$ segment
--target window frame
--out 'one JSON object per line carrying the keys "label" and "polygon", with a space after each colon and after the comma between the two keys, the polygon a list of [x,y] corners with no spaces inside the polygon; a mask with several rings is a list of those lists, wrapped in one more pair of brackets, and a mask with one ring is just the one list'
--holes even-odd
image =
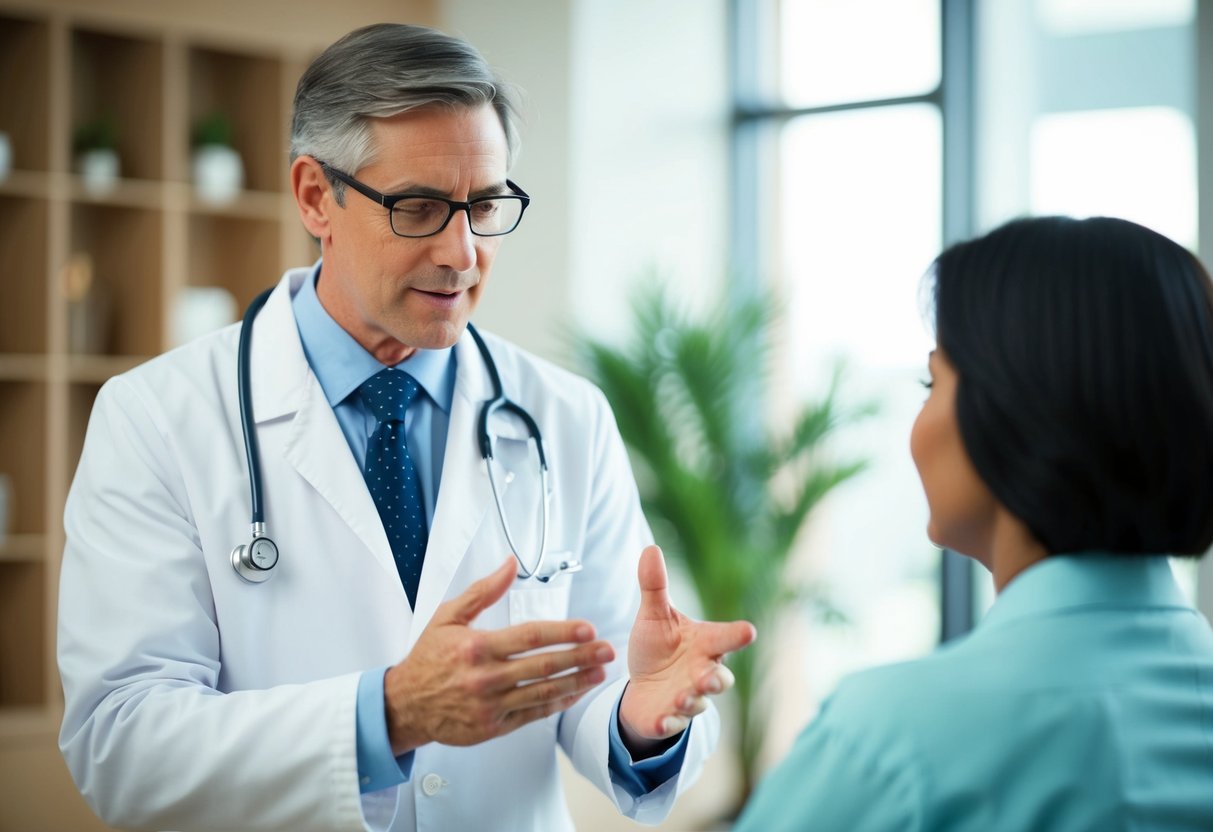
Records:
{"label": "window frame", "polygon": [[[738,264],[730,291],[740,299],[762,289],[764,277],[775,272],[771,248],[763,237],[774,221],[775,204],[771,190],[777,159],[774,141],[783,125],[795,118],[846,111],[926,103],[938,109],[942,123],[941,242],[944,247],[972,236],[975,220],[973,147],[974,115],[972,82],[975,27],[970,0],[940,0],[940,83],[935,89],[916,95],[796,108],[772,101],[763,92],[775,88],[771,82],[779,68],[761,56],[772,54],[762,40],[774,27],[779,0],[730,0],[730,171],[729,263]],[[976,605],[975,572],[972,560],[943,549],[940,564],[940,642],[968,633],[974,625]]]}

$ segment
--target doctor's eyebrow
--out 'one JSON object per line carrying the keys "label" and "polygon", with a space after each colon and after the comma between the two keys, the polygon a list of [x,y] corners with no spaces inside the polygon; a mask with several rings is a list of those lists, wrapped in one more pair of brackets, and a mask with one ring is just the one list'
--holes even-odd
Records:
{"label": "doctor's eyebrow", "polygon": [[[421,196],[431,196],[446,199],[450,198],[448,193],[440,189],[415,183],[405,183],[383,192],[387,196],[412,195]],[[473,191],[468,195],[468,200],[490,196],[509,194],[510,190],[503,179],[502,181]]]}

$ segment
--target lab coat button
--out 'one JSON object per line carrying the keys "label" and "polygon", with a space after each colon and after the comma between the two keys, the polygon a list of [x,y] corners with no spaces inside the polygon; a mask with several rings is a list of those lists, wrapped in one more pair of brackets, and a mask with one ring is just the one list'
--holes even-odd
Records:
{"label": "lab coat button", "polygon": [[443,780],[439,775],[432,773],[426,775],[422,780],[422,789],[425,795],[430,796],[436,795],[441,789],[443,785]]}

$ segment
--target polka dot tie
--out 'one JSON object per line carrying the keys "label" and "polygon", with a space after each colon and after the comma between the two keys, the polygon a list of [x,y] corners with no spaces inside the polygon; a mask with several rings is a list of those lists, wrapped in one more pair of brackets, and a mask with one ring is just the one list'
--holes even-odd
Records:
{"label": "polka dot tie", "polygon": [[416,381],[405,372],[388,368],[381,371],[361,385],[359,392],[379,423],[368,440],[364,476],[383,523],[409,603],[414,607],[428,536],[419,478],[406,446],[404,420],[408,406],[421,391]]}

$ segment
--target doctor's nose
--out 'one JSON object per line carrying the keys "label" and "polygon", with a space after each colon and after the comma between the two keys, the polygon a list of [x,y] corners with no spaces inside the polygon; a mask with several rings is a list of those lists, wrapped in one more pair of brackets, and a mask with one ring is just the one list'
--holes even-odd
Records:
{"label": "doctor's nose", "polygon": [[431,257],[435,265],[449,268],[459,272],[469,271],[477,261],[475,245],[476,237],[472,234],[466,211],[456,211],[442,231],[430,238],[432,242]]}

